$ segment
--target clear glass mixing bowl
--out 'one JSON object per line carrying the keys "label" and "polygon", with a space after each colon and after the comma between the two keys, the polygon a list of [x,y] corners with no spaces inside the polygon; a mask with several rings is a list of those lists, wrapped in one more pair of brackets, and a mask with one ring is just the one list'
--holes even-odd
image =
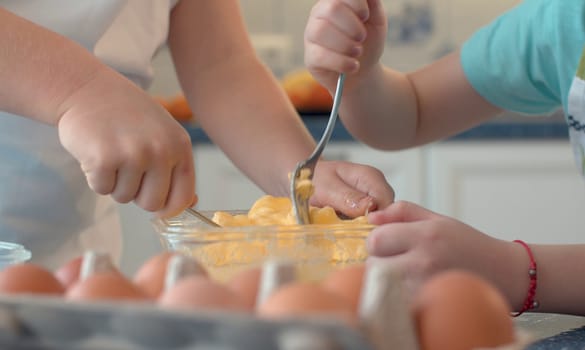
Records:
{"label": "clear glass mixing bowl", "polygon": [[[165,249],[172,251],[178,251],[198,259],[207,269],[211,275],[220,280],[226,280],[239,271],[243,269],[259,266],[268,259],[276,258],[289,260],[296,264],[300,279],[309,280],[320,279],[333,269],[342,266],[364,262],[367,257],[365,241],[373,226],[355,223],[322,225],[258,226],[226,227],[212,227],[190,214],[184,213],[168,219],[154,219],[153,224]],[[215,211],[201,211],[207,217],[212,218]],[[232,215],[245,213],[245,211],[228,211]]]}

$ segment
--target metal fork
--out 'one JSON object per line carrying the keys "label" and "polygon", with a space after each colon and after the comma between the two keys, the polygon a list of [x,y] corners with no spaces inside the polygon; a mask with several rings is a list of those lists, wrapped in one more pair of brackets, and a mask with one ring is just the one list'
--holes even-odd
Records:
{"label": "metal fork", "polygon": [[331,136],[337,117],[345,78],[345,74],[340,74],[338,79],[331,112],[326,128],[320,140],[312,154],[305,161],[298,162],[290,180],[290,193],[296,219],[297,223],[303,225],[310,224],[309,205],[310,193],[308,196],[306,192],[298,191],[297,185],[301,174],[301,170],[306,169],[310,170],[308,179],[311,180],[313,177],[316,164]]}
{"label": "metal fork", "polygon": [[217,227],[221,227],[221,226],[203,214],[194,209],[194,208],[189,207],[185,209],[185,212],[197,218],[206,224],[212,226]]}

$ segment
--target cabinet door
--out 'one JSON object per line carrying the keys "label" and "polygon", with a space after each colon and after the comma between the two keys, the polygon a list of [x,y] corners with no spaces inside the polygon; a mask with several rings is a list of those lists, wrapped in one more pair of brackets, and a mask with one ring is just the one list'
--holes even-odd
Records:
{"label": "cabinet door", "polygon": [[507,240],[520,239],[537,243],[560,243],[583,242],[584,237],[582,225],[585,206],[585,188],[583,180],[575,166],[570,145],[565,141],[548,141],[524,142],[490,142],[440,143],[433,146],[429,154],[429,206],[436,211],[459,219],[490,235]]}
{"label": "cabinet door", "polygon": [[250,208],[255,201],[264,194],[258,187],[239,170],[219,148],[213,145],[204,145],[198,144],[194,146],[194,152],[196,172],[196,189],[199,197],[199,201],[196,207],[201,210],[237,210]]}
{"label": "cabinet door", "polygon": [[[197,190],[199,197],[198,208],[204,210],[231,209],[245,209],[250,207],[258,198],[264,194],[257,186],[235,167],[227,157],[217,147],[210,145],[196,145],[194,150],[196,169]],[[398,199],[404,199],[419,203],[423,200],[423,190],[424,183],[421,169],[422,159],[420,149],[397,152],[387,152],[377,151],[356,142],[333,142],[328,144],[324,152],[324,158],[331,160],[341,160],[370,165],[377,168],[383,172],[387,180],[393,187]]]}
{"label": "cabinet door", "polygon": [[330,160],[343,160],[372,166],[383,172],[387,181],[393,188],[396,195],[396,199],[406,200],[417,203],[422,204],[424,199],[424,187],[423,156],[424,148],[393,152],[375,150],[357,142],[350,141],[348,142],[336,142],[328,145],[324,152],[324,156]]}

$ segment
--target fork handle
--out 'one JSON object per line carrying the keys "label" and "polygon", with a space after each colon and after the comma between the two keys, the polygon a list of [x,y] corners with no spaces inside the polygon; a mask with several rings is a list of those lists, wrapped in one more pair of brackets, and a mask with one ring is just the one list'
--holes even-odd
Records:
{"label": "fork handle", "polygon": [[324,148],[324,144],[328,142],[333,132],[333,127],[336,121],[338,114],[339,107],[341,100],[341,96],[343,92],[343,88],[345,79],[345,74],[341,73],[338,78],[336,89],[333,99],[333,104],[328,122],[325,131],[320,140],[317,146],[313,152],[308,159],[308,163],[311,163],[322,154]]}

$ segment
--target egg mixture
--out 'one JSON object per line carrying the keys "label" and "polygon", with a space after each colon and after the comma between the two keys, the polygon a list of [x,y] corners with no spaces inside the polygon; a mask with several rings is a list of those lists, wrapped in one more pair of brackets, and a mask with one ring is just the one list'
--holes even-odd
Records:
{"label": "egg mixture", "polygon": [[216,235],[210,235],[209,241],[196,247],[190,246],[186,252],[195,257],[205,265],[216,278],[224,281],[243,268],[261,264],[265,260],[272,257],[287,258],[299,263],[298,271],[300,279],[318,279],[335,266],[351,264],[364,261],[367,256],[365,240],[372,226],[368,224],[366,217],[362,216],[352,219],[341,219],[332,207],[310,207],[310,216],[313,224],[309,226],[297,226],[290,198],[266,195],[258,199],[247,213],[234,215],[224,211],[216,211],[212,219],[226,230],[219,239]]}

